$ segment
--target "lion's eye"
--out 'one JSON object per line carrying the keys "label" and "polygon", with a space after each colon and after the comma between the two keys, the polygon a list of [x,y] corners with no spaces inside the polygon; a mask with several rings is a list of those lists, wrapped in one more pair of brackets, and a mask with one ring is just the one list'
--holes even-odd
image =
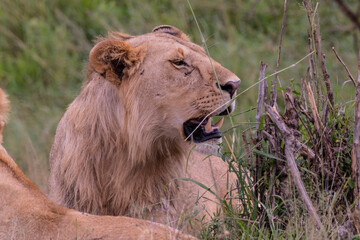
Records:
{"label": "lion's eye", "polygon": [[173,64],[177,66],[188,66],[188,64],[183,60],[175,60],[171,62],[173,63]]}

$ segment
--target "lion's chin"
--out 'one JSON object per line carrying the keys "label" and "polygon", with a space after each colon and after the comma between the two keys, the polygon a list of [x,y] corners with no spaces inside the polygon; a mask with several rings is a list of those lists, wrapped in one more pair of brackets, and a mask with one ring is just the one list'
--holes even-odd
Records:
{"label": "lion's chin", "polygon": [[219,129],[220,129],[223,123],[224,119],[222,117],[217,123],[213,124],[212,125],[212,121],[211,117],[207,118],[197,118],[191,119],[185,122],[184,121],[183,127],[186,140],[191,141],[196,143],[200,143],[208,141],[212,139],[216,139],[221,138],[221,133]]}

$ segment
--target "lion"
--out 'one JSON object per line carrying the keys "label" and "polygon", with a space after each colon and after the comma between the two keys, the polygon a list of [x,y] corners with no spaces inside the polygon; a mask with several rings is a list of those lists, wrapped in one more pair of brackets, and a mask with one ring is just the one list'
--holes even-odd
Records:
{"label": "lion", "polygon": [[227,115],[234,110],[235,103],[233,98],[241,80],[233,73],[208,57],[203,48],[191,42],[183,32],[173,26],[163,25],[157,27],[150,33],[134,36],[116,32],[110,32],[107,37],[99,38],[90,52],[87,78],[79,94],[69,106],[59,122],[50,155],[49,197],[58,204],[85,212],[101,215],[122,215],[149,219],[180,228],[180,219],[188,220],[195,215],[197,219],[208,218],[220,208],[220,201],[235,185],[235,174],[228,171],[228,164],[218,157],[210,157],[195,150],[190,154],[193,145],[201,145],[221,138],[220,128],[223,120],[212,125],[211,117]]}
{"label": "lion", "polygon": [[[195,239],[194,237],[182,234],[177,230],[160,224],[144,220],[120,216],[97,216],[86,214],[60,206],[52,202],[27,178],[14,161],[8,154],[3,146],[0,143],[0,200],[1,204],[0,211],[0,239],[64,239]],[[4,93],[0,87],[0,118],[3,123],[7,120],[8,102]]]}

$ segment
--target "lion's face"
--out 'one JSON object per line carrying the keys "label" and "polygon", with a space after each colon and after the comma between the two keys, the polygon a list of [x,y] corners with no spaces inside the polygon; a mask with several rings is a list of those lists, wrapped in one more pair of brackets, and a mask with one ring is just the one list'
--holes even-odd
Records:
{"label": "lion's face", "polygon": [[235,102],[230,103],[240,82],[238,77],[215,61],[209,58],[203,48],[189,41],[181,31],[171,26],[159,26],[151,33],[133,37],[114,33],[110,38],[99,41],[90,54],[90,67],[117,86],[119,92],[119,96],[125,104],[131,105],[131,109],[136,109],[138,114],[152,118],[152,121],[146,120],[161,128],[161,134],[176,136],[180,136],[184,139],[190,139],[196,142],[202,142],[212,139],[222,137],[219,130],[222,120],[217,124],[211,124],[211,116],[226,115],[233,111]]}

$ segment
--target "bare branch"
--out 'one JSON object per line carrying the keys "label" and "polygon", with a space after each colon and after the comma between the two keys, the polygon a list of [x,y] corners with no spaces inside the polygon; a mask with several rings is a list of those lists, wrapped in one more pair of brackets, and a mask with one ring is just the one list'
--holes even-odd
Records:
{"label": "bare branch", "polygon": [[311,216],[315,221],[319,229],[323,230],[323,226],[321,221],[307,193],[303,183],[301,179],[300,174],[298,168],[296,164],[294,155],[296,139],[292,133],[292,131],[288,128],[284,122],[280,117],[275,107],[271,107],[271,106],[264,103],[265,109],[268,114],[272,120],[276,125],[282,134],[284,138],[285,148],[285,154],[290,173],[295,184],[298,190],[300,195],[303,200],[308,211]]}
{"label": "bare branch", "polygon": [[356,14],[352,12],[346,4],[341,0],[334,0],[339,6],[340,8],[343,12],[353,23],[360,31],[360,23]]}
{"label": "bare branch", "polygon": [[295,142],[295,147],[301,150],[306,153],[306,154],[309,158],[310,159],[315,159],[316,156],[313,150],[304,144],[302,143],[297,140]]}
{"label": "bare branch", "polygon": [[311,109],[314,117],[315,129],[319,136],[321,134],[323,127],[322,123],[320,119],[318,111],[316,105],[313,93],[311,89],[311,87],[309,83],[304,83],[306,84],[306,88],[308,97],[308,99],[310,106]]}
{"label": "bare branch", "polygon": [[355,87],[356,85],[354,78],[349,70],[346,65],[338,54],[334,47],[332,47],[332,49],[334,52],[337,58],[341,63],[344,67],[347,72],[349,77],[353,83]]}
{"label": "bare branch", "polygon": [[304,105],[304,109],[307,111],[308,110],[307,103],[305,95],[305,82],[303,78],[301,78],[301,99]]}
{"label": "bare branch", "polygon": [[[262,113],[262,107],[264,102],[265,88],[265,81],[262,80],[265,78],[265,73],[267,66],[267,65],[262,62],[261,61],[260,66],[260,67],[259,86],[257,104],[256,123],[256,128],[258,129],[260,124],[260,120]],[[258,140],[259,141],[261,137],[261,133],[258,132],[257,136]]]}
{"label": "bare branch", "polygon": [[[318,112],[315,101],[314,96],[309,83],[306,83],[306,88],[308,96],[308,100],[313,114],[314,120],[314,124],[317,135],[317,136],[321,136],[322,143],[324,147],[324,150],[326,162],[323,162],[323,164],[332,163],[334,162],[334,157],[333,150],[331,146],[329,132],[326,128],[326,125],[323,125]],[[324,113],[326,113],[326,103],[325,104],[324,110],[325,112]],[[325,114],[323,118],[327,118],[326,114]],[[328,173],[331,174],[331,172]]]}
{"label": "bare branch", "polygon": [[285,27],[286,19],[286,12],[287,0],[284,0],[284,8],[282,25],[281,30],[279,45],[278,50],[277,62],[276,69],[275,80],[272,84],[273,89],[272,90],[270,99],[270,103],[273,107],[276,103],[277,95],[277,83],[279,82],[280,85],[280,82],[278,78],[278,74],[279,66],[280,62],[281,50],[283,35]]}
{"label": "bare branch", "polygon": [[316,24],[312,22],[313,14],[314,14],[311,5],[308,0],[303,0],[303,3],[307,11],[309,21],[312,27],[312,32],[314,39],[315,43],[316,53],[320,62],[321,69],[323,74],[323,79],[326,87],[328,100],[329,100],[332,106],[334,106],[334,96],[331,87],[330,80],[330,76],[328,73],[325,63],[325,54],[322,53],[321,46],[321,39],[320,30],[319,19],[318,15],[316,15],[318,24]]}
{"label": "bare branch", "polygon": [[[315,66],[314,55],[311,55],[309,58],[309,75],[313,89],[314,89],[314,81],[315,83],[317,88],[317,80]],[[313,45],[312,38],[310,33],[308,33],[308,40],[309,48],[309,52],[313,52]]]}
{"label": "bare branch", "polygon": [[[257,130],[257,135],[255,141],[256,147],[260,152],[262,149],[261,144],[257,144],[262,140],[262,136],[261,132],[263,131],[259,131],[260,121],[263,110],[262,111],[264,101],[267,97],[267,82],[265,78],[265,73],[267,66],[265,63],[261,62],[260,65],[259,86],[258,96],[257,103],[256,124]],[[256,155],[255,166],[254,178],[255,182],[258,182],[260,178],[261,180],[262,166],[262,157],[258,155]],[[257,186],[255,189],[255,195],[262,199],[264,198],[264,187],[263,185],[261,186]]]}

